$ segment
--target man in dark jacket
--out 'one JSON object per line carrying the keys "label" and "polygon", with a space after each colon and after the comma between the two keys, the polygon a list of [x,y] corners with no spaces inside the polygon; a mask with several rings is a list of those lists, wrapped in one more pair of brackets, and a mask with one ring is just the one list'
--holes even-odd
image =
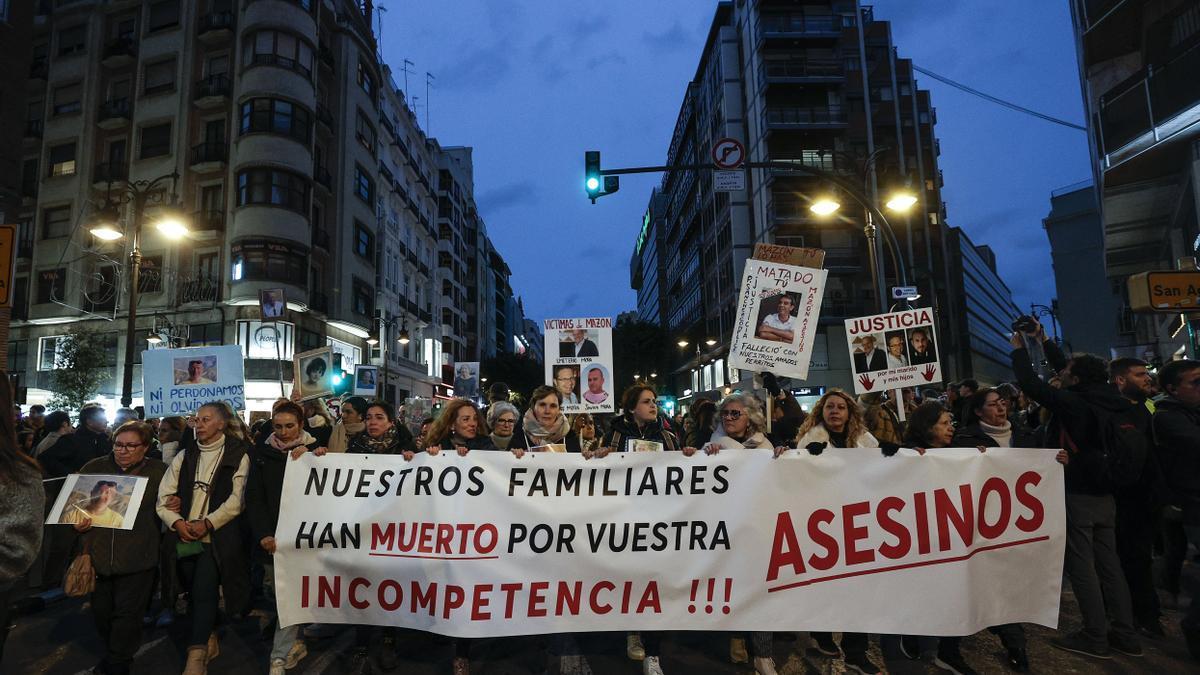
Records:
{"label": "man in dark jacket", "polygon": [[1134,405],[1109,385],[1107,367],[1103,360],[1091,355],[1077,355],[1068,362],[1054,341],[1048,340],[1039,324],[1031,336],[1042,343],[1047,360],[1055,371],[1060,371],[1061,389],[1053,388],[1037,377],[1022,335],[1014,333],[1010,340],[1014,350],[1010,357],[1021,390],[1051,412],[1045,439],[1047,446],[1064,448],[1070,457],[1065,469],[1067,545],[1064,568],[1081,610],[1083,630],[1052,641],[1055,647],[1098,658],[1109,658],[1110,648],[1131,655],[1143,654],[1133,623],[1130,595],[1116,551],[1115,531],[1116,509],[1112,488],[1104,477],[1100,431],[1104,417],[1124,412]]}
{"label": "man in dark jacket", "polygon": [[159,485],[167,467],[161,461],[145,457],[153,437],[149,425],[131,420],[117,430],[113,453],[90,461],[78,471],[83,474],[124,475],[144,477],[147,481],[132,529],[93,528],[88,520],[75,525],[75,530],[83,533],[97,576],[91,603],[96,625],[106,649],[106,657],[94,671],[111,675],[129,674],[133,658],[141,643],[143,614],[149,603],[159,562],[161,528],[155,509]]}
{"label": "man in dark jacket", "polygon": [[78,426],[75,433],[63,436],[51,447],[38,456],[46,472],[47,477],[59,477],[78,472],[82,466],[91,460],[108,455],[113,448],[107,432],[107,421],[104,410],[99,404],[89,403],[80,412]]}
{"label": "man in dark jacket", "polygon": [[[1159,384],[1168,395],[1157,403],[1152,422],[1152,429],[1158,455],[1169,487],[1182,508],[1184,527],[1188,539],[1195,545],[1200,546],[1200,361],[1180,360],[1168,364],[1159,371]],[[1193,596],[1190,607],[1181,625],[1191,656],[1200,660],[1200,600]]]}

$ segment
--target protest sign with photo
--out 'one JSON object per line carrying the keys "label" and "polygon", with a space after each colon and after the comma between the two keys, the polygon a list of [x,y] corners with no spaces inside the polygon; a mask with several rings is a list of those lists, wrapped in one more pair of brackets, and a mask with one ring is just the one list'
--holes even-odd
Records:
{"label": "protest sign with photo", "polygon": [[378,367],[371,365],[356,365],[354,375],[354,386],[353,395],[372,397],[377,396],[377,389],[379,380]]}
{"label": "protest sign with photo", "polygon": [[769,631],[839,630],[886,634],[967,635],[989,626],[1023,622],[1057,625],[1065,541],[1063,470],[1051,449],[957,448],[884,457],[875,449],[840,449],[817,456],[793,450],[774,460],[770,448],[688,457],[672,452],[633,452],[590,460],[568,453],[539,453],[519,459],[509,453],[419,454],[412,462],[388,455],[304,455],[286,466],[274,555],[280,625],[310,622],[399,626],[460,637],[638,630]]}
{"label": "protest sign with photo", "polygon": [[332,395],[333,391],[334,360],[332,346],[327,346],[320,348],[306,351],[296,355],[294,362],[294,372],[293,387],[299,391],[299,398],[303,400]]}
{"label": "protest sign with photo", "polygon": [[845,320],[846,337],[851,359],[856,394],[896,389],[942,381],[942,377],[934,328],[934,316],[932,308],[927,307]]}
{"label": "protest sign with photo", "polygon": [[826,270],[751,259],[747,259],[745,267],[728,361],[730,367],[756,371],[770,370],[777,375],[803,379],[807,378],[826,276]]}
{"label": "protest sign with photo", "polygon": [[608,317],[552,319],[544,320],[546,381],[563,395],[562,411],[566,414],[615,412],[616,408],[615,384],[613,380],[612,320]]}
{"label": "protest sign with photo", "polygon": [[129,530],[133,528],[149,480],[145,477],[129,475],[71,474],[66,477],[64,485],[47,518],[46,524],[64,524],[73,525],[89,520],[92,527]]}
{"label": "protest sign with photo", "polygon": [[455,366],[454,393],[455,397],[476,400],[480,398],[480,362],[458,362]]}
{"label": "protest sign with photo", "polygon": [[241,346],[235,345],[218,345],[218,346],[147,350],[142,353],[144,403],[147,417],[185,416],[193,413],[203,404],[214,401],[226,401],[236,410],[245,409],[243,359]]}

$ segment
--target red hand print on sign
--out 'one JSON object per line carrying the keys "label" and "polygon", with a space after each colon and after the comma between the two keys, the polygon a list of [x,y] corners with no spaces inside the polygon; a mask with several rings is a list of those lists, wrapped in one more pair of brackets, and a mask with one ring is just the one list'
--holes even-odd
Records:
{"label": "red hand print on sign", "polygon": [[926,382],[931,382],[934,376],[936,371],[936,367],[932,364],[928,364],[922,374],[922,375]]}
{"label": "red hand print on sign", "polygon": [[859,377],[859,381],[865,389],[870,390],[873,386],[875,382],[871,378],[868,374],[864,374]]}

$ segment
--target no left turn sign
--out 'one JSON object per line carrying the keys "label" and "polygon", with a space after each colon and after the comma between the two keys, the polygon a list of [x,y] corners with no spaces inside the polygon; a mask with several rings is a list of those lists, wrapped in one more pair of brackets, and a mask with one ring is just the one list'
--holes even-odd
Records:
{"label": "no left turn sign", "polygon": [[741,142],[732,138],[723,138],[715,143],[712,150],[712,158],[715,166],[720,169],[734,169],[740,167],[745,159],[745,149]]}

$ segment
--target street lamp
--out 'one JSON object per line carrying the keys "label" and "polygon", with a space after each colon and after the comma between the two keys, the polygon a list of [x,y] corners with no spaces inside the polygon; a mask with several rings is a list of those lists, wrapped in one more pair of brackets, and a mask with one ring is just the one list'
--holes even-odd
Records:
{"label": "street lamp", "polygon": [[381,356],[384,367],[384,376],[378,383],[378,396],[386,400],[387,394],[387,388],[390,378],[389,349],[385,330],[389,327],[395,328],[398,321],[402,322],[396,340],[401,345],[407,346],[411,341],[407,327],[407,320],[403,317],[398,315],[390,318],[385,318],[380,310],[378,337],[372,335],[366,340],[370,346],[381,345]]}
{"label": "street lamp", "polygon": [[[171,173],[149,180],[141,180],[128,183],[115,200],[108,196],[97,217],[95,225],[90,230],[94,237],[106,241],[114,241],[128,235],[131,239],[131,249],[127,263],[129,283],[128,290],[129,298],[123,371],[121,403],[125,407],[132,406],[132,388],[135,333],[139,290],[139,277],[141,261],[140,240],[146,206],[152,196],[157,197],[162,204],[155,223],[158,230],[169,239],[177,239],[187,234],[188,230],[176,207],[176,190],[179,173]],[[122,204],[130,204],[132,223],[123,231],[119,226],[120,214],[117,207]],[[166,179],[171,179],[171,193],[168,201],[160,194]]]}

